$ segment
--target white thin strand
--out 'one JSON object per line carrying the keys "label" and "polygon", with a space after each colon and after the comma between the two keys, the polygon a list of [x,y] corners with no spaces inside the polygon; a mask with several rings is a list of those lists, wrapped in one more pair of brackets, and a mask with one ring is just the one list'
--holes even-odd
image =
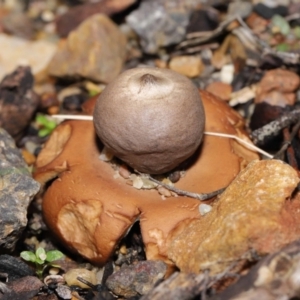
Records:
{"label": "white thin strand", "polygon": [[56,119],[63,120],[82,120],[93,121],[93,116],[85,115],[51,115],[51,117]]}
{"label": "white thin strand", "polygon": [[[237,136],[229,134],[213,132],[209,132],[205,131],[204,134],[212,136],[222,137],[226,138],[230,138],[234,139],[238,141],[248,148],[248,149],[256,151],[264,155],[269,158],[273,159],[273,155],[270,154],[250,143],[242,139]],[[85,115],[51,115],[52,118],[63,120],[80,120],[93,121],[93,116]]]}
{"label": "white thin strand", "polygon": [[234,139],[238,141],[248,148],[248,149],[257,151],[258,152],[262,154],[271,159],[273,158],[273,155],[270,154],[254,145],[234,135],[221,133],[211,132],[204,132],[204,134],[208,135],[221,137],[230,138]]}

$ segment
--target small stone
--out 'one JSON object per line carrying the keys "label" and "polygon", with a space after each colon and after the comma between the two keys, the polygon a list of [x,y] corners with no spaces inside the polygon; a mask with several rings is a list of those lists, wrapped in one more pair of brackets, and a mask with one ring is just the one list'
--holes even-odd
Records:
{"label": "small stone", "polygon": [[149,179],[145,177],[141,177],[141,178],[143,182],[143,187],[141,188],[146,189],[153,189],[157,187],[157,184]]}
{"label": "small stone", "polygon": [[144,51],[149,54],[155,54],[160,47],[163,47],[178,43],[185,37],[186,29],[189,22],[189,12],[187,8],[178,8],[176,2],[171,6],[164,5],[163,1],[143,1],[138,8],[129,14],[126,19],[127,22],[130,26],[139,36],[141,45]]}
{"label": "small stone", "polygon": [[58,285],[58,286],[55,290],[57,294],[60,298],[68,300],[68,299],[72,299],[72,294],[71,289],[67,286],[62,285]]}
{"label": "small stone", "polygon": [[13,256],[5,254],[1,255],[0,256],[0,267],[1,273],[3,273],[7,274],[7,278],[9,282],[28,276],[33,276],[35,273],[33,269],[26,263],[22,260]]}
{"label": "small stone", "polygon": [[31,201],[39,190],[40,184],[33,180],[25,162],[24,161],[20,152],[16,147],[12,138],[8,135],[6,131],[0,128],[0,211],[0,248],[10,250],[14,249],[16,242],[27,224],[27,209]]}
{"label": "small stone", "polygon": [[141,261],[133,265],[127,266],[123,265],[119,271],[117,271],[110,276],[108,278],[106,282],[107,287],[115,294],[126,298],[133,297],[139,295],[143,295],[150,291],[158,281],[164,278],[167,269],[166,264],[161,261],[152,261],[148,260],[146,261]]}
{"label": "small stone", "polygon": [[32,89],[34,80],[29,67],[18,67],[14,72],[6,76],[0,84],[0,126],[9,132],[15,139],[19,139],[25,129],[29,124],[38,105],[38,98]]}
{"label": "small stone", "polygon": [[141,189],[143,186],[143,181],[141,177],[140,176],[136,176],[133,180],[133,187],[137,189]]}
{"label": "small stone", "polygon": [[204,68],[204,66],[200,57],[196,56],[178,56],[172,58],[169,64],[169,68],[174,71],[191,78],[199,76],[203,72]]}
{"label": "small stone", "polygon": [[279,69],[275,69],[267,72],[265,74],[261,80],[257,89],[257,95],[269,92],[273,90],[276,90],[283,93],[289,93],[293,92],[299,87],[300,83],[300,77],[295,73],[287,70]]}
{"label": "small stone", "polygon": [[0,64],[0,80],[2,80],[4,76],[13,71],[20,65],[27,65],[31,67],[33,75],[36,77],[45,71],[50,61],[56,50],[56,45],[50,42],[43,40],[34,41],[30,41],[20,38],[4,34],[0,34],[0,55],[1,59]]}
{"label": "small stone", "polygon": [[211,205],[204,204],[200,204],[199,207],[199,211],[201,215],[204,215],[211,211],[212,207]]}
{"label": "small stone", "polygon": [[216,96],[225,101],[229,101],[232,91],[232,86],[229,84],[222,82],[211,82],[206,88],[206,90]]}
{"label": "small stone", "polygon": [[172,183],[175,183],[179,181],[181,177],[181,175],[180,171],[175,171],[171,173],[170,174],[168,177],[169,179]]}
{"label": "small stone", "polygon": [[22,149],[22,155],[27,165],[30,166],[34,164],[36,160],[36,157],[31,153],[25,149]]}
{"label": "small stone", "polygon": [[103,161],[108,162],[112,160],[114,156],[112,152],[107,148],[104,146],[99,157],[99,159]]}
{"label": "small stone", "polygon": [[[275,15],[277,15],[286,16],[288,12],[288,7],[286,6],[279,5],[274,7],[274,5],[272,5],[272,7],[266,5],[262,3],[258,3],[258,4],[254,6],[253,10],[258,14],[265,19],[270,19]],[[275,4],[274,1],[273,3]]]}
{"label": "small stone", "polygon": [[49,73],[54,76],[59,77],[74,77],[72,78],[83,77],[98,82],[109,82],[115,78],[120,72],[123,66],[126,54],[126,40],[125,36],[113,22],[107,16],[100,14],[96,14],[85,21],[75,30],[70,33],[65,43],[61,43],[60,47],[51,61],[49,67]]}
{"label": "small stone", "polygon": [[172,196],[171,191],[166,188],[162,186],[159,186],[157,189],[160,195],[167,197],[171,197]]}
{"label": "small stone", "polygon": [[255,103],[261,103],[263,102],[268,104],[274,106],[286,107],[288,105],[292,106],[295,104],[296,98],[296,94],[294,93],[284,93],[274,90],[267,93],[263,93],[258,95],[257,96],[255,99]]}
{"label": "small stone", "polygon": [[121,166],[120,164],[119,171],[119,175],[125,179],[131,178],[130,177],[131,173],[130,172],[128,169],[127,165],[123,164]]}
{"label": "small stone", "polygon": [[230,3],[229,3],[227,15],[229,16],[227,17],[237,16],[241,17],[243,19],[249,16],[249,15],[252,11],[252,7],[253,7],[251,2],[241,1],[235,1]]}
{"label": "small stone", "polygon": [[98,284],[97,283],[96,275],[95,272],[85,269],[72,269],[67,272],[66,273],[64,276],[66,283],[70,286],[74,285],[83,288],[90,288],[92,287],[88,286],[77,279],[77,277],[80,277],[84,279],[90,283],[94,285]]}
{"label": "small stone", "polygon": [[5,32],[10,34],[13,36],[24,38],[29,40],[33,38],[34,34],[34,29],[32,20],[24,13],[22,12],[12,12],[5,16],[1,19],[1,24],[3,27]]}
{"label": "small stone", "polygon": [[35,298],[34,296],[38,294],[39,290],[42,288],[43,284],[37,277],[33,276],[26,276],[12,282],[8,282],[7,286],[13,291],[11,295],[7,294],[4,297],[4,299],[31,299]]}
{"label": "small stone", "polygon": [[220,80],[224,83],[231,84],[233,80],[234,74],[234,67],[231,63],[230,65],[224,65],[221,70],[220,75]]}

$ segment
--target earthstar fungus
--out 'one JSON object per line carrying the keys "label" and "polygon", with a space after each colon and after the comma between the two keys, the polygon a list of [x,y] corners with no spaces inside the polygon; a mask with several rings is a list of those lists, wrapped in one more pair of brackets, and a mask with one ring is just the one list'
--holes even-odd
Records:
{"label": "earthstar fungus", "polygon": [[[37,160],[35,178],[42,183],[53,180],[51,184],[45,192],[43,199],[43,211],[45,220],[49,227],[66,246],[95,263],[104,264],[113,253],[120,240],[135,221],[139,218],[147,259],[161,259],[168,263],[173,264],[167,257],[167,238],[169,234],[181,221],[202,218],[199,212],[199,200],[180,196],[168,198],[164,201],[156,190],[138,190],[127,184],[124,178],[115,176],[116,173],[109,163],[100,160],[99,155],[103,146],[97,137],[93,123],[89,121],[66,121],[57,127],[46,143]],[[186,169],[186,175],[175,185],[180,189],[198,193],[208,193],[227,186],[241,170],[251,161],[258,158],[257,154],[249,150],[234,140],[212,136],[204,136],[200,146],[189,159],[189,164]],[[232,134],[247,139],[242,118],[226,104],[205,91],[197,91],[202,101],[206,115],[205,130]],[[92,114],[95,100],[85,104],[85,112]],[[196,111],[200,112],[202,106],[196,104]],[[134,82],[132,88],[138,91]],[[149,86],[149,93],[155,93]],[[102,109],[96,104],[96,110]],[[145,119],[149,116],[145,112]],[[165,78],[162,79],[163,87]],[[188,100],[193,102],[197,100]]]}

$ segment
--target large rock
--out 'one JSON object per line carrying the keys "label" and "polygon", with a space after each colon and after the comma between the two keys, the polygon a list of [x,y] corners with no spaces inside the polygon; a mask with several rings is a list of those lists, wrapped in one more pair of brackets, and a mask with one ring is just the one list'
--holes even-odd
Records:
{"label": "large rock", "polygon": [[173,233],[169,235],[168,257],[184,272],[192,272],[196,273],[210,269],[210,275],[223,272],[227,268],[237,263],[236,268],[240,269],[251,252],[261,256],[278,250],[285,245],[300,238],[300,227],[299,214],[300,200],[299,193],[292,199],[293,193],[299,182],[298,174],[292,167],[278,160],[252,161],[236,178],[221,196],[210,212],[201,219],[182,222]]}
{"label": "large rock", "polygon": [[60,45],[60,47],[50,63],[49,68],[49,73],[54,76],[61,77],[84,77],[99,82],[109,82],[119,74],[122,68],[126,54],[126,38],[116,25],[107,17],[102,14],[96,14],[85,21],[75,30],[70,33],[66,41]]}
{"label": "large rock", "polygon": [[40,184],[33,180],[25,162],[22,157],[20,152],[16,147],[14,141],[4,129],[0,128],[0,249],[13,249],[27,223],[27,209],[30,202],[39,190]]}

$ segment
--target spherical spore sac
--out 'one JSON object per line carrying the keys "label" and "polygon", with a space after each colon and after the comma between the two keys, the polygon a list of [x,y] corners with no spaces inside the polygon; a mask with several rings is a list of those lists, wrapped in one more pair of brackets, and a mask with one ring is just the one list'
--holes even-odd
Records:
{"label": "spherical spore sac", "polygon": [[189,79],[177,73],[167,69],[150,68],[146,67],[131,69],[122,73],[104,89],[97,101],[94,112],[94,123],[97,134],[105,146],[116,156],[133,168],[143,173],[160,174],[170,171],[193,154],[200,145],[204,131],[205,119],[204,110],[198,89],[193,84]]}

